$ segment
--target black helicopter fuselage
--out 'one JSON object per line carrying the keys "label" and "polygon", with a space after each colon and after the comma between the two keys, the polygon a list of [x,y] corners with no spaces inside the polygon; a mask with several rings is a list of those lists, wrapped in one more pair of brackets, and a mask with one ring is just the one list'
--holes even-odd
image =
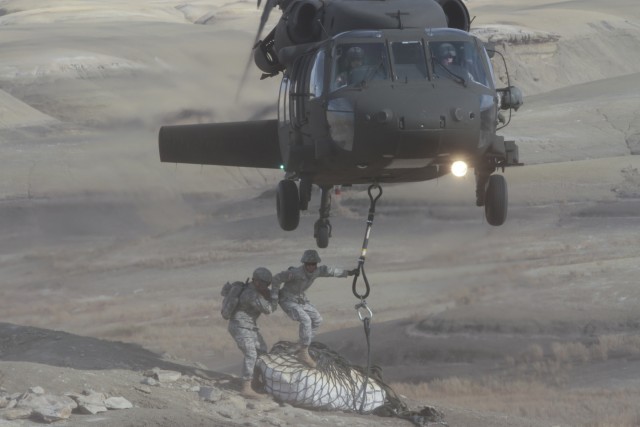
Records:
{"label": "black helicopter fuselage", "polygon": [[[421,181],[436,178],[450,172],[462,177],[470,166],[476,175],[476,206],[484,206],[487,222],[496,227],[505,221],[507,212],[507,189],[504,177],[493,172],[508,166],[519,165],[518,146],[496,134],[500,110],[517,110],[522,103],[522,95],[516,87],[496,88],[490,57],[484,43],[469,33],[470,21],[468,10],[462,0],[267,0],[252,52],[255,64],[263,73],[263,79],[282,74],[277,119],[238,122],[167,126],[160,128],[159,143],[161,161],[168,162],[283,169],[285,173],[277,188],[276,201],[278,220],[282,229],[289,231],[297,228],[301,211],[307,210],[314,184],[321,188],[320,217],[313,226],[318,247],[327,247],[331,235],[330,212],[330,191],[334,185]],[[271,12],[277,6],[283,11],[280,20],[264,39],[259,39]]]}
{"label": "black helicopter fuselage", "polygon": [[[491,65],[482,42],[465,32],[451,29],[425,30],[408,29],[404,30],[357,31],[342,33],[299,56],[286,71],[282,82],[279,101],[278,132],[284,170],[310,179],[318,185],[327,185],[384,182],[401,182],[427,180],[446,174],[454,161],[461,160],[470,165],[479,164],[496,139],[495,129],[499,100],[494,86]],[[341,86],[334,82],[341,66],[340,59],[355,45],[371,56],[356,70],[352,70],[353,80]],[[444,43],[457,47],[463,64],[447,70],[438,64],[432,52]]]}

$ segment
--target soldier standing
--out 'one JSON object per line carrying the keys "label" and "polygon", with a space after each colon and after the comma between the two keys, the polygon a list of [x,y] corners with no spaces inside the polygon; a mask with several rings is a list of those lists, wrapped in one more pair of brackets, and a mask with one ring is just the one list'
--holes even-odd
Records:
{"label": "soldier standing", "polygon": [[244,355],[244,361],[242,373],[242,383],[241,395],[247,398],[255,399],[261,396],[253,390],[251,385],[258,352],[267,352],[267,346],[256,323],[258,317],[262,314],[269,314],[275,311],[278,303],[277,288],[269,290],[272,279],[272,275],[270,271],[262,266],[253,271],[252,279],[241,292],[238,298],[237,306],[231,315],[228,327],[229,332],[235,340],[239,348]]}
{"label": "soldier standing", "polygon": [[298,358],[312,368],[317,365],[308,352],[308,348],[316,332],[322,321],[321,315],[305,296],[305,292],[313,283],[317,277],[347,277],[355,274],[357,270],[345,270],[324,265],[318,266],[321,260],[316,250],[306,250],[303,254],[301,259],[302,265],[298,267],[292,267],[275,275],[273,279],[273,285],[276,290],[279,284],[284,283],[279,293],[279,303],[284,312],[292,319],[300,323],[299,328]]}

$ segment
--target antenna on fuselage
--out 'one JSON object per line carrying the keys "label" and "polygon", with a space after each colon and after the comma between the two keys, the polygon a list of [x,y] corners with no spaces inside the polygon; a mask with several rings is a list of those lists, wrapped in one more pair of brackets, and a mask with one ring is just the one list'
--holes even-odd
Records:
{"label": "antenna on fuselage", "polygon": [[398,8],[397,12],[393,13],[389,13],[385,14],[387,15],[398,20],[398,29],[403,29],[403,27],[401,17],[403,15],[409,15],[409,13],[405,12],[401,12]]}
{"label": "antenna on fuselage", "polygon": [[323,25],[319,17],[317,20],[318,24],[323,32],[327,38],[330,38],[330,36],[329,34]]}

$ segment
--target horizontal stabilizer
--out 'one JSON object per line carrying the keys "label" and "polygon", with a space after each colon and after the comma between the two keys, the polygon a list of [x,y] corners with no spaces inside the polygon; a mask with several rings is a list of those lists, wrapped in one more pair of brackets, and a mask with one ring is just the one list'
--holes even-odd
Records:
{"label": "horizontal stabilizer", "polygon": [[168,126],[161,127],[159,134],[159,144],[160,158],[162,162],[217,165],[262,168],[279,168],[282,163],[279,146],[278,131],[278,124],[277,120],[258,121]]}

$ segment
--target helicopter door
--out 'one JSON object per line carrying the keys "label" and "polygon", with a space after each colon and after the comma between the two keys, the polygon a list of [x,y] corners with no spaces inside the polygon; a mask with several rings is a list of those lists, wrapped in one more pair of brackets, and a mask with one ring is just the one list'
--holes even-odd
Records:
{"label": "helicopter door", "polygon": [[307,54],[297,58],[283,79],[280,90],[279,113],[279,126],[280,148],[286,170],[293,170],[300,167],[302,162],[311,160],[314,155],[313,143],[309,136],[310,116],[309,106],[310,98],[314,98],[313,94],[323,90],[322,82],[316,82],[313,88],[309,81],[313,73],[315,56]]}
{"label": "helicopter door", "polygon": [[292,68],[291,79],[290,106],[291,125],[294,129],[298,130],[307,124],[307,108],[306,104],[309,96],[308,81],[308,77],[313,64],[312,57],[308,55],[303,55],[296,60]]}
{"label": "helicopter door", "polygon": [[282,80],[280,87],[279,98],[279,103],[278,116],[279,126],[281,127],[285,126],[289,124],[289,113],[288,109],[289,87],[290,82],[288,77],[286,75]]}
{"label": "helicopter door", "polygon": [[278,103],[278,135],[281,154],[284,164],[285,169],[288,165],[289,161],[290,148],[289,146],[290,132],[289,101],[290,81],[286,72],[281,82]]}

